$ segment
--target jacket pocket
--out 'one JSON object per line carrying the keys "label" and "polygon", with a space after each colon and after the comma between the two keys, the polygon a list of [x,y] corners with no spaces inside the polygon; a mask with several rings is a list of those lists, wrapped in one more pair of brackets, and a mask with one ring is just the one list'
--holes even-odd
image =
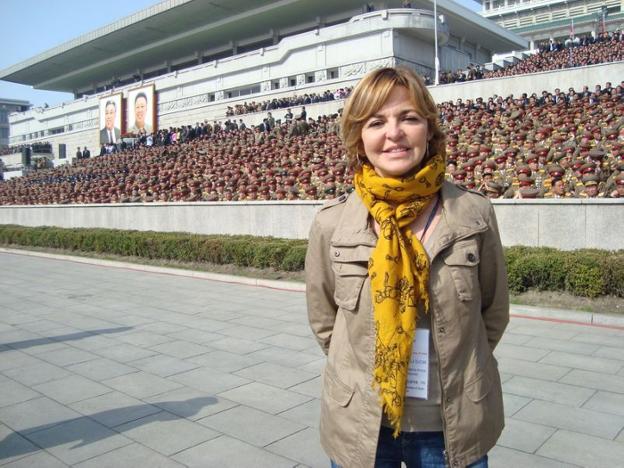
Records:
{"label": "jacket pocket", "polygon": [[479,402],[487,396],[491,388],[493,379],[493,372],[497,371],[496,360],[492,357],[488,362],[483,372],[479,375],[478,375],[464,386],[464,392],[469,399],[475,403]]}
{"label": "jacket pocket", "polygon": [[478,291],[478,265],[480,261],[478,243],[475,239],[467,239],[456,243],[452,246],[444,258],[444,262],[449,268],[460,301],[471,301],[475,296],[475,292]]}
{"label": "jacket pocket", "polygon": [[327,366],[325,370],[324,378],[325,378],[324,386],[328,397],[330,398],[341,407],[347,407],[349,404],[354,394],[354,390],[342,382],[334,372],[331,367]]}
{"label": "jacket pocket", "polygon": [[345,310],[352,312],[356,311],[363,285],[368,275],[368,251],[360,248],[331,247],[332,262],[332,266],[335,276],[335,283],[334,300],[339,307]]}

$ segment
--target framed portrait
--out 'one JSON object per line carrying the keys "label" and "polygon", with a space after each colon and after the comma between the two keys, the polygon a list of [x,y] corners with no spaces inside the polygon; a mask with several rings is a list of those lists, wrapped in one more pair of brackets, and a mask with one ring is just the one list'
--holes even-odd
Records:
{"label": "framed portrait", "polygon": [[122,94],[113,94],[99,99],[99,128],[100,136],[99,140],[100,144],[115,144],[121,142],[122,126],[123,119]]}
{"label": "framed portrait", "polygon": [[128,133],[136,135],[143,134],[150,134],[154,132],[156,128],[156,106],[154,85],[150,85],[128,91],[126,102],[127,129]]}

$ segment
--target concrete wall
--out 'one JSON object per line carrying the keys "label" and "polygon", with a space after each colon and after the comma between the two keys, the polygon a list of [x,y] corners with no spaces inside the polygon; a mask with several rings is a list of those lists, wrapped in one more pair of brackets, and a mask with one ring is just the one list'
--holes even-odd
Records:
{"label": "concrete wall", "polygon": [[511,94],[518,97],[523,93],[531,94],[535,91],[539,96],[543,90],[551,92],[558,88],[567,93],[568,87],[572,87],[579,92],[585,84],[593,91],[595,84],[604,85],[606,81],[611,81],[614,86],[620,83],[624,74],[624,61],[607,64],[593,65],[570,69],[547,71],[538,73],[491,79],[444,85],[428,88],[437,103],[461,98],[465,100],[480,97],[487,98],[494,95],[506,97]]}
{"label": "concrete wall", "polygon": [[[27,226],[96,227],[135,230],[168,231],[188,232],[206,234],[245,234],[286,238],[306,238],[313,216],[322,203],[317,201],[282,202],[267,201],[263,202],[207,202],[201,203],[149,204],[47,206],[0,206],[0,224],[14,224]],[[583,248],[624,249],[624,202],[616,199],[605,199],[595,200],[575,199],[571,200],[495,200],[494,204],[502,239],[504,245],[548,246],[566,250]]]}

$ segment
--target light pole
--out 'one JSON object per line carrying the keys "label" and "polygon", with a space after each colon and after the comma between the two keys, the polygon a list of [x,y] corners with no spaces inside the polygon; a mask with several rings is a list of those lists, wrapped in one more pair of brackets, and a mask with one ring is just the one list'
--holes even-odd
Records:
{"label": "light pole", "polygon": [[437,0],[433,0],[434,6],[434,54],[435,52],[434,65],[435,69],[434,84],[435,86],[439,85],[439,67],[438,44],[437,21]]}

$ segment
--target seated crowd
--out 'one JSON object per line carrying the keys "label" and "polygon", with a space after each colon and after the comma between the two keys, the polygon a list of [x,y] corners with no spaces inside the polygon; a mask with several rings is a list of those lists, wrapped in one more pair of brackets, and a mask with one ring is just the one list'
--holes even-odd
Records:
{"label": "seated crowd", "polygon": [[[161,130],[151,146],[144,144],[101,157],[79,160],[75,164],[35,172],[0,184],[0,204],[38,204],[276,200],[316,199],[331,198],[351,189],[352,181],[340,139],[338,114],[314,119],[286,120],[273,126],[248,128],[204,124],[199,131],[187,126],[185,133],[177,129]],[[624,197],[624,87],[607,85],[603,88],[597,85],[592,92],[586,90],[523,95],[440,103],[441,123],[447,135],[447,179],[493,198]]]}
{"label": "seated crowd", "polygon": [[[595,37],[588,35],[564,41],[548,41],[538,46],[539,52],[506,67],[493,71],[487,71],[480,65],[470,64],[465,70],[447,71],[441,71],[439,77],[439,83],[443,84],[517,75],[584,66],[603,63],[607,63],[624,60],[624,34],[618,30],[612,33],[604,32]],[[424,79],[429,86],[434,82],[432,77],[428,76]]]}
{"label": "seated crowd", "polygon": [[52,152],[52,145],[48,142],[38,142],[31,145],[16,145],[12,146],[0,147],[0,155],[6,155],[10,154],[21,153],[23,149],[27,148],[31,149],[32,153],[43,153],[48,154]]}
{"label": "seated crowd", "polygon": [[345,99],[351,93],[352,87],[345,87],[332,92],[328,90],[321,94],[313,93],[308,93],[298,96],[276,98],[259,102],[252,101],[228,107],[226,111],[226,117],[256,112],[269,111],[276,109],[282,109],[291,107],[335,100]]}

